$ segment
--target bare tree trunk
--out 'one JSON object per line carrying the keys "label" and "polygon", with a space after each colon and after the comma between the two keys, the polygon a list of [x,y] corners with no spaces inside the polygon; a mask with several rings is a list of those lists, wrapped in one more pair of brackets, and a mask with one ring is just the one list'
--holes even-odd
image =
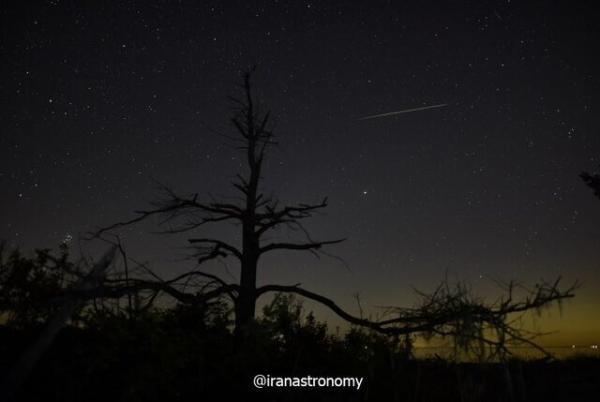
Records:
{"label": "bare tree trunk", "polygon": [[[260,145],[259,137],[260,133],[255,114],[254,105],[250,90],[249,76],[245,76],[244,85],[247,101],[244,114],[246,126],[245,134],[247,138],[246,156],[249,170],[247,184],[245,190],[245,208],[242,223],[242,256],[240,278],[240,289],[237,303],[235,337],[238,342],[244,342],[246,338],[246,333],[255,316],[255,308],[257,296],[256,291],[256,280],[257,266],[260,253],[260,242],[259,235],[255,230],[257,214],[257,202],[258,186],[260,178],[264,146],[261,150],[256,148]],[[265,145],[269,141],[267,137]]]}
{"label": "bare tree trunk", "polygon": [[256,291],[256,277],[257,263],[256,259],[247,258],[249,259],[242,263],[240,286],[238,298],[236,304],[235,337],[238,344],[243,343],[246,336],[246,331],[254,319],[255,315],[255,308],[257,296]]}

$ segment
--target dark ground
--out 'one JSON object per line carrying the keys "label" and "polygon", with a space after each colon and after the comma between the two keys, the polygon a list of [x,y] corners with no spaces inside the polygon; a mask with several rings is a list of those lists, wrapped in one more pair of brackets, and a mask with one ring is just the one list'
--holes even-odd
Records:
{"label": "dark ground", "polygon": [[[20,392],[18,400],[69,401],[118,401],[227,400],[237,396],[245,400],[286,401],[382,401],[593,401],[600,392],[600,359],[583,357],[552,361],[510,360],[507,364],[491,363],[457,363],[440,359],[409,359],[402,348],[377,335],[354,329],[343,338],[330,337],[323,324],[314,321],[310,315],[303,318],[279,311],[260,320],[255,331],[254,347],[247,352],[234,352],[231,333],[217,320],[206,325],[195,320],[189,312],[179,310],[159,314],[155,313],[136,320],[112,317],[87,322],[85,329],[72,326],[64,328]],[[315,389],[255,390],[251,378],[256,374],[299,376],[365,376],[364,384],[360,391],[335,389]],[[2,325],[0,329],[0,376],[4,377],[24,350],[36,339],[40,328],[17,329]]]}

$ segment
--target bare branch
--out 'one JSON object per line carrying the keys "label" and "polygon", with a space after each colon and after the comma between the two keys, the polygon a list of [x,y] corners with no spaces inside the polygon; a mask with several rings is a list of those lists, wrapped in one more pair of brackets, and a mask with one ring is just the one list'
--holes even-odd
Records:
{"label": "bare branch", "polygon": [[[533,341],[540,333],[530,333],[515,326],[513,321],[509,321],[509,316],[516,314],[548,307],[554,303],[574,297],[574,291],[578,286],[577,282],[565,290],[558,289],[560,278],[551,284],[540,284],[535,286],[535,290],[519,301],[513,301],[513,295],[493,305],[487,305],[473,297],[469,288],[460,284],[453,289],[445,281],[430,294],[421,293],[422,301],[417,308],[394,308],[394,317],[385,320],[373,321],[349,314],[331,300],[319,294],[298,287],[300,286],[266,285],[256,289],[259,296],[268,292],[279,292],[294,293],[318,302],[329,308],[339,316],[352,324],[367,328],[388,335],[420,334],[426,337],[435,335],[453,338],[457,346],[466,351],[484,352],[474,350],[474,345],[491,347],[494,355],[502,357],[510,353],[507,346],[514,344],[523,344],[534,347],[545,355],[550,357],[550,354]],[[489,336],[495,333],[495,338]]]}
{"label": "bare branch", "polygon": [[242,253],[235,247],[223,241],[214,239],[206,238],[193,238],[187,240],[191,244],[210,244],[228,251],[239,259],[242,260]]}
{"label": "bare branch", "polygon": [[338,239],[334,240],[317,242],[297,243],[289,243],[285,242],[275,243],[271,243],[259,249],[261,254],[274,250],[279,250],[283,249],[288,250],[316,250],[321,248],[322,246],[327,245],[336,244],[345,241],[345,239]]}
{"label": "bare branch", "polygon": [[262,286],[257,289],[257,297],[269,292],[277,292],[294,293],[318,302],[329,308],[339,316],[350,323],[364,327],[370,328],[379,332],[387,332],[379,324],[368,320],[353,316],[342,309],[332,300],[326,297],[299,287],[299,284],[291,286],[271,284]]}

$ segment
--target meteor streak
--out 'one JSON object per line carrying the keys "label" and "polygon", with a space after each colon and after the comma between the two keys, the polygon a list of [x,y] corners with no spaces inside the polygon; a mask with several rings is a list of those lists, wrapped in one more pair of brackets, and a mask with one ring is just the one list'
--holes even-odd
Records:
{"label": "meteor streak", "polygon": [[390,112],[381,114],[373,115],[368,116],[357,119],[358,120],[366,120],[378,118],[391,116],[400,114],[409,113],[413,112],[426,110],[430,109],[444,107],[448,105],[446,104],[437,104],[439,105],[434,105],[421,107]]}

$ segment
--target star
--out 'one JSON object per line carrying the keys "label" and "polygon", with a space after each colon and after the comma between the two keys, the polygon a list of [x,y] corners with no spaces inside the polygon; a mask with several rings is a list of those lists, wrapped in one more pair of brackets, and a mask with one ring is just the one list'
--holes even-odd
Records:
{"label": "star", "polygon": [[67,244],[71,243],[71,242],[73,238],[71,234],[70,233],[66,233],[62,241],[63,244]]}

